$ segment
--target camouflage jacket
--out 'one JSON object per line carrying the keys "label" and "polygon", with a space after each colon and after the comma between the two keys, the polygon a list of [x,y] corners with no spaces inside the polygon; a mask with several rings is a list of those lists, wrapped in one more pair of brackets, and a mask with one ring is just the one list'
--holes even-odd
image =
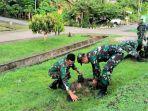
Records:
{"label": "camouflage jacket", "polygon": [[90,62],[92,66],[93,74],[94,78],[98,78],[100,75],[101,70],[99,64],[99,62],[107,62],[105,61],[109,60],[109,58],[113,55],[117,53],[122,53],[122,49],[117,45],[104,45],[106,46],[101,46],[87,53],[87,58],[88,56],[89,62]]}
{"label": "camouflage jacket", "polygon": [[66,90],[69,90],[69,85],[70,87],[68,80],[68,76],[70,76],[69,73],[70,75],[69,70],[71,67],[74,71],[75,70],[77,69],[74,63],[72,66],[67,66],[66,63],[66,58],[62,58],[64,59],[61,59],[54,64],[53,65],[49,70],[49,73],[52,74],[58,74],[60,79],[62,79],[63,83],[66,88]]}
{"label": "camouflage jacket", "polygon": [[143,23],[139,24],[139,26],[137,28],[138,41],[141,42],[142,42],[143,39],[146,39],[146,33],[148,29],[148,26],[146,24]]}

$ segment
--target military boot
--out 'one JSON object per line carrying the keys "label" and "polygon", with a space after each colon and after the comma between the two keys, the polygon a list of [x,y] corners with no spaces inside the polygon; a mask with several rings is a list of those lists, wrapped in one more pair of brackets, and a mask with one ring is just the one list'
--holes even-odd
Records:
{"label": "military boot", "polygon": [[67,89],[65,87],[62,80],[60,79],[58,84],[58,88],[65,90]]}
{"label": "military boot", "polygon": [[139,56],[135,59],[139,62],[145,62],[145,59],[140,56]]}
{"label": "military boot", "polygon": [[107,85],[104,85],[100,86],[100,89],[98,93],[97,98],[101,98],[107,94]]}
{"label": "military boot", "polygon": [[83,75],[78,75],[78,81],[77,79],[78,83],[83,83],[84,81],[84,79]]}
{"label": "military boot", "polygon": [[145,54],[145,58],[148,58],[148,46],[145,46],[144,49]]}
{"label": "military boot", "polygon": [[56,80],[51,84],[50,83],[49,88],[53,89],[57,89],[57,86],[59,82],[60,81]]}
{"label": "military boot", "polygon": [[103,78],[100,78],[99,91],[97,97],[97,98],[101,98],[107,94],[107,88],[109,84],[109,82],[104,80]]}

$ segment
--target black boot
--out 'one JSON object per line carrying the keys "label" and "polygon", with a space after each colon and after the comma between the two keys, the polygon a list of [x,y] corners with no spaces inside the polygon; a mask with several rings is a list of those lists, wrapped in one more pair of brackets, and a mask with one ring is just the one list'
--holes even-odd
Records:
{"label": "black boot", "polygon": [[101,98],[106,95],[107,91],[107,85],[102,85],[101,84],[100,89],[98,93],[97,98]]}
{"label": "black boot", "polygon": [[59,82],[60,81],[56,80],[51,84],[50,83],[49,88],[53,89],[57,89],[57,86]]}
{"label": "black boot", "polygon": [[66,90],[66,89],[61,79],[60,79],[58,84],[58,88],[65,90]]}
{"label": "black boot", "polygon": [[84,79],[83,75],[78,75],[78,81],[77,79],[78,83],[83,83],[84,81]]}
{"label": "black boot", "polygon": [[97,98],[101,98],[107,94],[107,88],[109,84],[109,82],[105,80],[103,80],[105,79],[101,77],[99,80],[100,84],[99,82],[99,88],[100,88],[98,93]]}
{"label": "black boot", "polygon": [[129,59],[133,58],[133,56],[129,54],[123,58],[125,59]]}
{"label": "black boot", "polygon": [[145,62],[145,59],[139,56],[135,59],[139,62]]}
{"label": "black boot", "polygon": [[148,58],[148,46],[145,46],[144,49],[145,54],[145,58]]}

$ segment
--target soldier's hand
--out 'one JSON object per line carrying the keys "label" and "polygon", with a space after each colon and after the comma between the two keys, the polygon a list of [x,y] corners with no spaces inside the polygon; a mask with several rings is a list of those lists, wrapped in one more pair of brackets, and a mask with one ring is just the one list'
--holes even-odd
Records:
{"label": "soldier's hand", "polygon": [[78,99],[78,97],[74,94],[72,95],[71,96],[71,97],[73,101],[77,101]]}
{"label": "soldier's hand", "polygon": [[69,94],[72,100],[73,101],[77,101],[79,99],[78,96],[77,96],[71,91],[70,90]]}
{"label": "soldier's hand", "polygon": [[96,87],[97,85],[97,79],[93,79],[93,86]]}

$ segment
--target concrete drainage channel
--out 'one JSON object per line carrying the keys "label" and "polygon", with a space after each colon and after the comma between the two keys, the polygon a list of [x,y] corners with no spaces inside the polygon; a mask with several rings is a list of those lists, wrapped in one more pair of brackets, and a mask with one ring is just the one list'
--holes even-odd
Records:
{"label": "concrete drainage channel", "polygon": [[104,38],[108,36],[93,36],[95,37],[91,37],[90,39],[79,42],[66,46],[65,46],[61,48],[56,49],[43,53],[29,57],[14,61],[9,63],[3,64],[0,65],[0,72],[2,72],[10,70],[17,68],[23,67],[25,66],[29,66],[41,63],[50,59],[52,59],[56,57],[61,56],[68,53],[82,48],[87,47],[96,43],[100,41]]}

